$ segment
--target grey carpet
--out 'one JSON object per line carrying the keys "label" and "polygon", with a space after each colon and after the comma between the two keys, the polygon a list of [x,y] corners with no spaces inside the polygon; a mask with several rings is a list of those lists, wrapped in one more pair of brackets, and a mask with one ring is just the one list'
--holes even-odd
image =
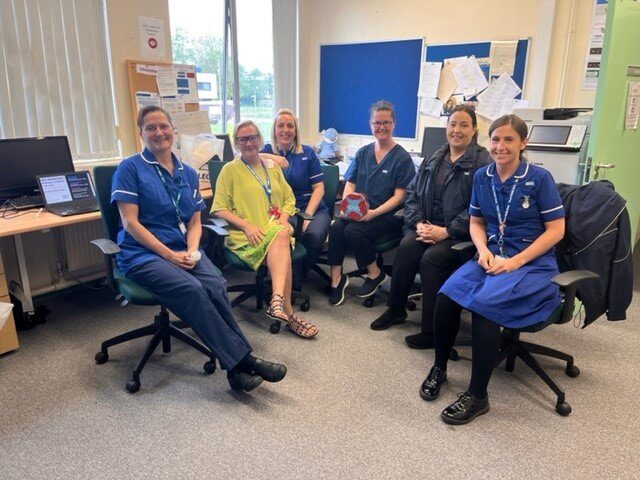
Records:
{"label": "grey carpet", "polygon": [[403,336],[418,331],[419,311],[410,314],[409,323],[381,332],[370,331],[369,324],[384,308],[379,301],[373,309],[363,308],[350,286],[346,305],[336,308],[328,306],[319,282],[311,282],[312,310],[305,316],[320,326],[319,338],[305,342],[284,329],[277,335],[269,334],[267,317],[245,306],[236,309],[238,320],[259,356],[287,364],[289,375],[279,384],[264,384],[249,395],[230,391],[223,371],[208,377],[202,372],[203,356],[174,341],[172,354],[155,354],[142,374],[142,389],[132,396],[123,387],[146,342],[141,340],[111,349],[109,363],[98,367],[92,360],[102,340],[146,323],[156,311],[149,307],[119,307],[108,292],[83,291],[49,302],[52,312],[46,324],[20,334],[21,347],[17,352],[0,357],[0,479],[53,478],[418,478],[423,477],[509,479],[517,478],[566,479],[639,478],[640,419],[637,413],[640,394],[640,360],[638,356],[640,304],[637,294],[625,322],[611,323],[602,318],[584,331],[569,325],[552,327],[531,337],[536,341],[574,354],[582,373],[577,379],[567,378],[560,363],[543,358],[542,363],[566,391],[574,412],[565,419],[554,412],[555,396],[525,365],[519,363],[514,374],[496,370],[490,386],[491,412],[464,427],[450,427],[439,421],[439,412],[466,388],[470,373],[470,348],[460,348],[462,360],[449,366],[449,381],[436,403],[421,401],[417,390],[433,360],[433,351],[413,351],[403,345]]}

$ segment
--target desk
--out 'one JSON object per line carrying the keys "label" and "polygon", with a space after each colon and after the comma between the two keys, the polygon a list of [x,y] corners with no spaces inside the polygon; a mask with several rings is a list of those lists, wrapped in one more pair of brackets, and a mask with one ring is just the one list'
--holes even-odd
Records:
{"label": "desk", "polygon": [[[20,211],[16,217],[5,219],[0,217],[0,238],[7,237],[13,237],[17,257],[19,272],[19,279],[26,299],[23,309],[25,313],[32,314],[34,310],[32,295],[26,265],[26,259],[21,234],[49,229],[79,223],[100,219],[100,211],[62,217],[43,210],[38,217],[38,209],[32,209],[33,210]],[[213,197],[211,188],[206,188],[201,191],[203,198],[208,199]]]}

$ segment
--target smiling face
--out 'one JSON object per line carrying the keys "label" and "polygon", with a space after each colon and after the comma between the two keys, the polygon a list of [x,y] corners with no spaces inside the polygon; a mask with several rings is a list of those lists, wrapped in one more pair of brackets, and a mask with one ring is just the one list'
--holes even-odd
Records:
{"label": "smiling face", "polygon": [[476,132],[471,116],[466,111],[456,111],[449,117],[446,129],[446,138],[451,148],[459,151],[466,150],[470,144]]}
{"label": "smiling face", "polygon": [[260,135],[256,127],[252,125],[247,125],[237,130],[236,135],[236,145],[240,152],[242,157],[247,160],[257,158],[260,148],[262,147]]}
{"label": "smiling face", "polygon": [[144,118],[140,134],[145,146],[156,156],[166,154],[170,152],[174,137],[173,128],[167,116],[162,111],[154,111],[147,114]]}
{"label": "smiling face", "polygon": [[275,139],[280,150],[289,150],[293,144],[297,135],[295,121],[291,115],[283,113],[276,118],[274,129],[275,133]]}
{"label": "smiling face", "polygon": [[490,154],[496,165],[503,167],[511,166],[519,162],[521,152],[526,148],[527,140],[521,138],[517,131],[509,124],[498,127],[492,132],[490,140]]}
{"label": "smiling face", "polygon": [[371,130],[377,141],[382,143],[391,139],[395,125],[391,111],[385,110],[378,110],[373,112],[370,121]]}

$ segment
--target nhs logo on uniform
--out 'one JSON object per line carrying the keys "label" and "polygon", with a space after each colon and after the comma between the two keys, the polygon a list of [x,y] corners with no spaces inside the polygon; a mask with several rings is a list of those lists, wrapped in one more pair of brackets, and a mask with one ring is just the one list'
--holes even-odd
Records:
{"label": "nhs logo on uniform", "polygon": [[304,161],[308,160],[308,157],[302,157],[303,162]]}
{"label": "nhs logo on uniform", "polygon": [[525,186],[534,186],[535,184],[535,182],[533,181],[527,181],[526,183],[525,181]]}
{"label": "nhs logo on uniform", "polygon": [[384,170],[383,168],[382,172],[383,174],[387,174],[388,172],[388,170]]}

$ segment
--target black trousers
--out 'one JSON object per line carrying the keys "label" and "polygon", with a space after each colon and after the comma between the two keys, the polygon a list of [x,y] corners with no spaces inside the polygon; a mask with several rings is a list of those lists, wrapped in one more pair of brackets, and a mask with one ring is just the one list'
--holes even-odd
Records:
{"label": "black trousers", "polygon": [[460,254],[450,248],[456,243],[453,239],[446,239],[435,244],[427,244],[417,240],[416,231],[407,233],[403,238],[395,255],[390,290],[387,305],[391,310],[398,312],[404,311],[408,296],[416,275],[420,271],[422,290],[422,332],[429,335],[433,335],[433,315],[438,291],[450,275],[463,263]]}
{"label": "black trousers", "polygon": [[341,219],[335,220],[330,228],[329,239],[328,262],[329,266],[342,265],[348,248],[353,252],[359,269],[363,269],[375,261],[376,256],[373,250],[373,244],[381,237],[401,232],[403,220],[394,217],[393,213],[387,213],[367,222],[346,221]]}
{"label": "black trousers", "polygon": [[[478,398],[485,398],[487,394],[487,387],[497,360],[500,342],[500,326],[485,317],[472,312],[472,373],[468,391]],[[436,356],[435,365],[443,369],[447,368],[448,359],[460,326],[460,314],[462,307],[445,295],[440,293],[437,298],[434,319],[435,328],[434,333],[435,352]]]}

